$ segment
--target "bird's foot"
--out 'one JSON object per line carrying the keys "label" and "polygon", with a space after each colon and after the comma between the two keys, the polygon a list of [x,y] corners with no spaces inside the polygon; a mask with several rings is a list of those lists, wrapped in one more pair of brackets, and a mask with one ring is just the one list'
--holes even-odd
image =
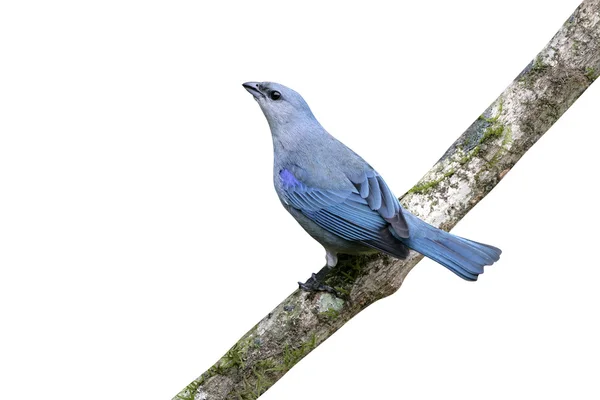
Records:
{"label": "bird's foot", "polygon": [[337,290],[325,284],[318,279],[317,274],[313,273],[311,277],[304,283],[298,281],[299,288],[305,291],[310,292],[327,292],[332,294],[337,297],[341,297]]}

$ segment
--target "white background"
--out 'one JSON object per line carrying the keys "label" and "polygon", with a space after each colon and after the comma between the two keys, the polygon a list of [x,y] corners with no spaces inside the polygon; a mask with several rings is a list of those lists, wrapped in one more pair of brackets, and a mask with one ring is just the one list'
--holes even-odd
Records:
{"label": "white background", "polygon": [[[508,0],[504,1],[344,2],[336,5],[313,1],[166,2],[124,0],[96,2],[5,1],[0,8],[0,399],[169,399],[212,364],[243,334],[324,263],[324,252],[282,209],[271,186],[271,137],[264,116],[240,83],[251,80],[273,80],[302,92],[322,125],[375,166],[398,195],[409,189],[529,62],[575,9],[579,1]],[[600,84],[593,85],[453,232],[503,248],[503,258],[475,283],[467,283],[433,262],[423,261],[412,271],[399,292],[365,310],[297,366],[264,395],[263,399],[599,399],[600,359],[597,164]]]}

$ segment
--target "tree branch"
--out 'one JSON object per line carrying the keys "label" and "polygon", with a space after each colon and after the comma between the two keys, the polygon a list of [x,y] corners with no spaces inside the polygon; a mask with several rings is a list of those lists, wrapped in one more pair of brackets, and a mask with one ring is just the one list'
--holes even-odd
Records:
{"label": "tree branch", "polygon": [[[449,230],[495,187],[525,153],[565,112],[600,74],[600,0],[586,0],[578,7],[548,44],[508,87],[456,141],[426,175],[400,199],[404,207],[433,225]],[[245,335],[212,367],[180,392],[174,399],[199,400],[256,399],[278,380],[298,362],[349,320],[372,303],[397,291],[408,273],[424,256],[412,251],[406,260],[396,260],[384,255],[352,257],[341,257],[338,267],[326,277],[327,283],[346,295],[343,300],[328,293],[308,293],[296,290]]]}

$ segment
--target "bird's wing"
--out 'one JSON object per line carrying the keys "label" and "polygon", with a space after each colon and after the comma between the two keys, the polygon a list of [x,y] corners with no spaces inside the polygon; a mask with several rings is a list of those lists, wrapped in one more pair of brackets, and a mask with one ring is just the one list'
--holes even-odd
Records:
{"label": "bird's wing", "polygon": [[399,202],[380,175],[374,169],[367,169],[358,174],[349,174],[348,178],[359,192],[361,198],[365,199],[369,207],[373,210],[378,212],[381,217],[391,225],[395,233],[401,238],[409,238],[409,230],[408,225],[404,217],[402,208]]}
{"label": "bird's wing", "polygon": [[302,212],[306,216],[322,228],[337,235],[346,240],[359,242],[398,257],[403,258],[408,254],[408,250],[402,243],[395,239],[390,229],[390,224],[379,212],[369,205],[368,197],[362,197],[358,190],[346,190],[324,189],[311,187],[297,179],[288,169],[282,169],[279,174],[284,200],[287,204]]}

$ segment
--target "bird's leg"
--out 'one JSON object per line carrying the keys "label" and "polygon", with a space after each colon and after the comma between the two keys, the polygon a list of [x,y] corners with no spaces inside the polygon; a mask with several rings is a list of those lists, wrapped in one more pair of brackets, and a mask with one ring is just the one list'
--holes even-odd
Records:
{"label": "bird's leg", "polygon": [[326,250],[326,257],[327,263],[317,274],[313,273],[309,279],[304,283],[298,282],[299,288],[305,291],[314,292],[322,291],[323,292],[328,292],[335,295],[335,296],[340,297],[340,294],[333,288],[329,286],[324,283],[325,278],[330,271],[337,263],[337,257],[336,253],[331,252],[328,250]]}

